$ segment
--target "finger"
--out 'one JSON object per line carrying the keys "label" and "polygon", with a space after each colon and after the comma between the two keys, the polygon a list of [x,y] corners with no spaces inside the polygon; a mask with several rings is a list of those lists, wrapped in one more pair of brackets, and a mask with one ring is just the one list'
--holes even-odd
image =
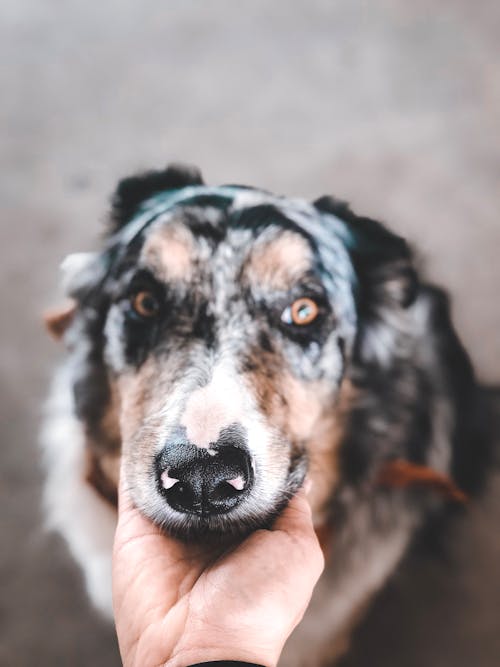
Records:
{"label": "finger", "polygon": [[115,539],[119,538],[120,543],[130,538],[135,538],[139,536],[152,535],[160,535],[160,530],[150,521],[143,516],[134,504],[126,482],[126,478],[122,469],[120,475],[118,490],[118,521]]}
{"label": "finger", "polygon": [[127,477],[125,471],[125,467],[123,463],[123,456],[120,471],[118,489],[118,513],[124,513],[132,510],[138,512],[138,511],[132,499],[132,495],[130,492],[129,486],[127,482]]}

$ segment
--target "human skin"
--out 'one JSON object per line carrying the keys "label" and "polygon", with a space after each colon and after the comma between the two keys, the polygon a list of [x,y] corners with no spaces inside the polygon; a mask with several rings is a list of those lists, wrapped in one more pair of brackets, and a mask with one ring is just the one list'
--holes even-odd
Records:
{"label": "human skin", "polygon": [[122,483],[119,490],[119,514],[113,553],[113,598],[116,628],[122,660],[125,667],[184,667],[199,662],[218,660],[239,660],[271,667],[276,666],[285,642],[304,614],[316,583],[324,567],[324,558],[313,528],[310,508],[303,488],[294,496],[270,529],[257,530],[229,551],[213,550],[180,541],[164,534],[134,507]]}

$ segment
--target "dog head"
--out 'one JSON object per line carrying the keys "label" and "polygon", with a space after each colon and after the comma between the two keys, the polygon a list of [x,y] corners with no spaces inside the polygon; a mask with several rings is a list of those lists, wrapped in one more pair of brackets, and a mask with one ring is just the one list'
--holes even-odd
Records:
{"label": "dog head", "polygon": [[73,355],[75,405],[86,428],[91,450],[98,459],[122,454],[125,480],[138,507],[156,523],[179,536],[240,533],[268,523],[300,486],[307,472],[314,479],[313,508],[320,513],[338,480],[338,447],[343,435],[342,414],[351,397],[350,370],[357,364],[383,366],[397,347],[397,318],[413,299],[415,280],[406,243],[373,221],[355,217],[346,206],[328,197],[313,203],[274,196],[264,191],[238,186],[206,187],[196,169],[172,167],[121,181],[114,197],[109,234],[101,252],[70,256],[64,264],[66,290],[76,304],[75,317],[64,319],[65,337]]}

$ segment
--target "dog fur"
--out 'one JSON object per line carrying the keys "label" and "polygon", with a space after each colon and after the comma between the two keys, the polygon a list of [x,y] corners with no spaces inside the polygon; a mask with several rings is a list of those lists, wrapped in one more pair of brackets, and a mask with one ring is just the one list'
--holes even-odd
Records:
{"label": "dog fur", "polygon": [[[120,462],[135,503],[152,520],[183,539],[210,539],[212,534],[234,536],[270,523],[307,475],[314,481],[311,502],[318,531],[334,534],[334,545],[306,616],[288,642],[280,663],[287,667],[328,665],[346,649],[350,628],[396,566],[418,531],[447,507],[446,489],[473,494],[481,487],[488,456],[478,396],[471,365],[453,329],[444,292],[419,280],[408,244],[375,221],[354,215],[345,204],[327,196],[311,204],[240,186],[205,187],[197,169],[176,165],[123,180],[115,193],[106,240],[101,251],[70,256],[63,267],[65,289],[72,302],[48,318],[51,330],[66,341],[68,360],[55,376],[42,433],[47,476],[45,499],[49,524],[64,536],[85,577],[86,588],[96,608],[111,617],[111,550],[116,516],[115,505]],[[255,484],[245,501],[229,514],[202,520],[169,509],[152,474],[152,462],[178,427],[199,447],[207,447],[236,423],[244,428],[255,469]],[[163,319],[150,328],[130,316],[130,297],[153,278],[164,306]],[[318,301],[321,316],[308,330],[290,325],[290,302],[305,295]],[[389,465],[403,461],[411,469],[435,472],[392,485]],[[439,488],[421,479],[450,480]]]}

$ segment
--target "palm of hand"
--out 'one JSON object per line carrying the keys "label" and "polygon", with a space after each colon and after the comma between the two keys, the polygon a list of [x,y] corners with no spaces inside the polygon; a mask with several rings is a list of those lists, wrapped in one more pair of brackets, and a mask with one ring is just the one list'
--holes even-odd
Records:
{"label": "palm of hand", "polygon": [[[115,540],[113,584],[117,631],[124,665],[184,665],[203,660],[239,659],[269,665],[276,664],[284,642],[304,613],[314,585],[323,567],[322,556],[311,526],[304,529],[304,523],[310,524],[310,510],[302,493],[289,505],[272,530],[258,530],[229,552],[207,552],[206,548],[181,542],[165,535],[139,513],[121,493],[119,522]],[[307,565],[310,575],[303,578],[295,576]]]}

